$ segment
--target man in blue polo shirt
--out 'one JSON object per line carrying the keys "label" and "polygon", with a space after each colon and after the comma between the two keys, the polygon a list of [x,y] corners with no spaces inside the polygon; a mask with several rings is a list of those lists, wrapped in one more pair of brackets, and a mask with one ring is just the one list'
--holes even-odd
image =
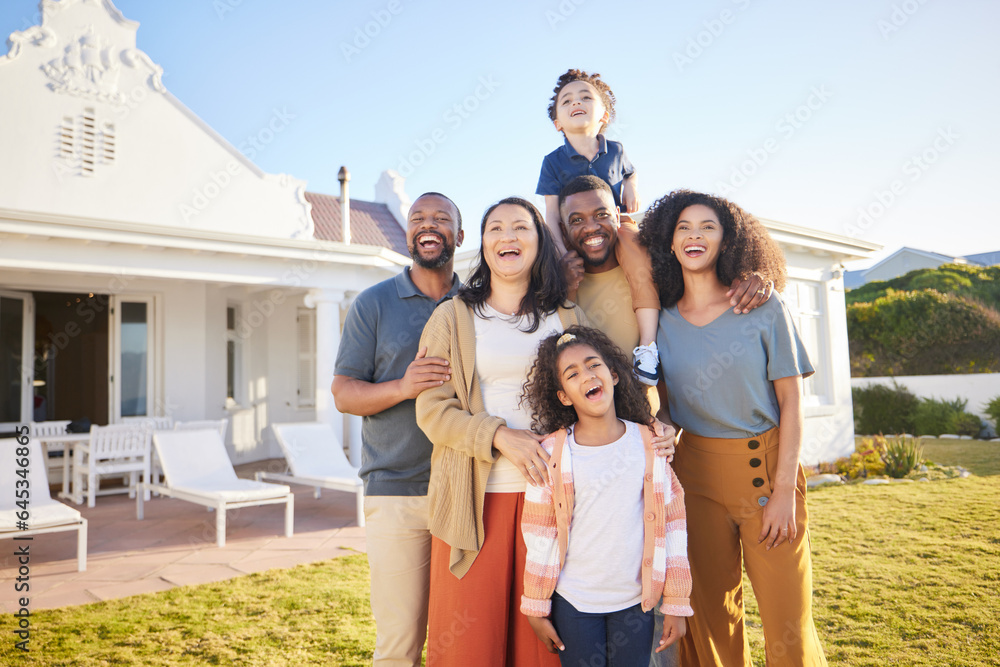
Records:
{"label": "man in blue polo shirt", "polygon": [[366,542],[371,574],[371,602],[377,630],[374,664],[380,666],[419,666],[426,634],[431,536],[428,527],[427,491],[432,445],[415,423],[415,397],[424,389],[440,385],[451,378],[447,360],[426,357],[426,348],[417,350],[421,331],[437,304],[457,293],[460,283],[453,271],[453,254],[464,238],[459,209],[449,198],[438,193],[426,193],[417,198],[409,210],[406,237],[413,264],[403,272],[360,293],[347,315],[336,363],[332,390],[338,411],[363,416],[361,476],[365,487]]}

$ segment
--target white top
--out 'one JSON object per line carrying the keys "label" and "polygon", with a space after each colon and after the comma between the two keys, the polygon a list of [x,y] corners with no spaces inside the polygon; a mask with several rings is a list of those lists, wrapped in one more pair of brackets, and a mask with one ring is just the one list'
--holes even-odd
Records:
{"label": "white top", "polygon": [[[487,318],[475,316],[476,350],[476,367],[483,393],[485,407],[488,414],[505,419],[507,427],[514,429],[529,429],[531,424],[531,411],[520,406],[520,395],[541,341],[553,333],[559,333],[564,329],[556,312],[544,317],[535,333],[526,333],[521,329],[527,327],[527,317],[505,315],[484,303],[483,310]],[[522,472],[501,455],[493,465],[487,483],[486,492],[524,492],[526,482]]]}
{"label": "white top", "polygon": [[643,553],[643,479],[645,471],[645,451],[638,425],[625,421],[626,432],[618,441],[602,446],[584,446],[577,444],[571,430],[566,443],[571,449],[574,492],[574,504],[570,526],[565,562],[556,586],[556,591],[579,611],[586,613],[611,613],[639,604],[642,598],[641,569]]}

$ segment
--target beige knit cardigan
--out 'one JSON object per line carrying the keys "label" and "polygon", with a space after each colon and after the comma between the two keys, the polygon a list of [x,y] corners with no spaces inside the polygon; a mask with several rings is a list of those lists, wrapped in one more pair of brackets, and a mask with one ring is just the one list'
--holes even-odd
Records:
{"label": "beige knit cardigan", "polygon": [[[449,570],[460,579],[467,573],[482,547],[485,536],[483,517],[486,484],[493,463],[500,455],[492,446],[494,434],[506,420],[487,414],[476,368],[475,314],[469,305],[456,297],[437,306],[426,325],[418,346],[427,348],[427,357],[439,357],[450,361],[452,378],[441,386],[424,390],[416,399],[416,422],[433,444],[428,495],[431,533],[451,546]],[[568,304],[557,311],[563,328],[576,324],[588,324],[580,307]]]}

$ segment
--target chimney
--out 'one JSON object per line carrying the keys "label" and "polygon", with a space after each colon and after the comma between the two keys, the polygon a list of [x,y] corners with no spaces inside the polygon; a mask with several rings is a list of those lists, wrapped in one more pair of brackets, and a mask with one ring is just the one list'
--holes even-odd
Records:
{"label": "chimney", "polygon": [[341,203],[341,212],[343,228],[343,242],[346,244],[351,244],[349,188],[348,183],[350,179],[350,174],[345,166],[342,166],[338,173],[338,180],[341,186],[341,191],[340,195]]}

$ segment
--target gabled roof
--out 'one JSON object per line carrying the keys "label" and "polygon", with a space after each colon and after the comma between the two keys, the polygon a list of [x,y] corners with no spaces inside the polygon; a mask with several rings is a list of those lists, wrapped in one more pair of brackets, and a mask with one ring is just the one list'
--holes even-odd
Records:
{"label": "gabled roof", "polygon": [[991,251],[993,252],[988,252],[966,255],[965,259],[973,263],[985,266],[992,266],[1000,263],[1000,251]]}
{"label": "gabled roof", "polygon": [[[351,243],[383,247],[390,249],[404,256],[409,256],[404,230],[385,204],[365,201],[351,198],[349,203],[350,213]],[[316,239],[343,242],[343,229],[340,198],[330,195],[306,192],[304,197],[312,206],[311,214],[314,224],[314,235]]]}
{"label": "gabled roof", "polygon": [[923,256],[928,258],[942,261],[942,263],[964,263],[962,257],[957,257],[910,247],[902,247],[891,255],[887,257],[877,264],[875,266],[886,262],[900,254],[907,253]]}

